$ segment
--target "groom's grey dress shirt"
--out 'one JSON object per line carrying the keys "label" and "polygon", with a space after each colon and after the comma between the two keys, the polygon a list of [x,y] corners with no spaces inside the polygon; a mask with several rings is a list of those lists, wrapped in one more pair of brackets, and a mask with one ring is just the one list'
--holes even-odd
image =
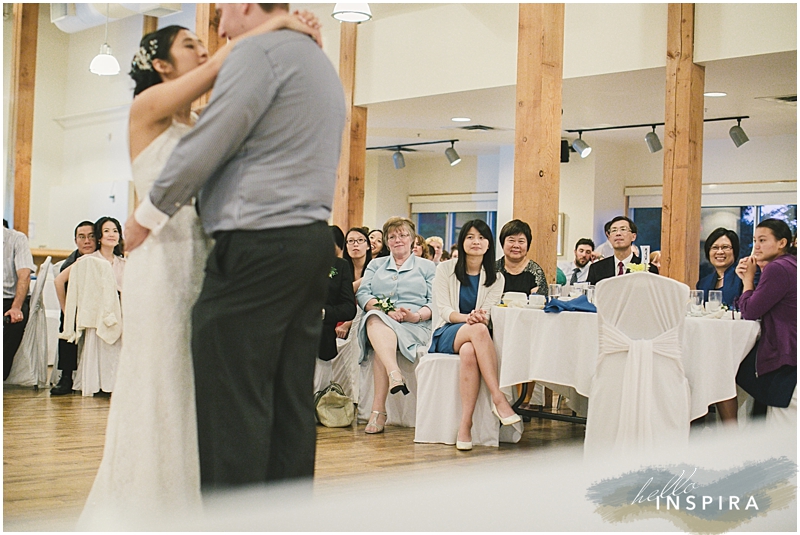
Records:
{"label": "groom's grey dress shirt", "polygon": [[219,72],[210,103],[194,128],[180,141],[146,199],[136,211],[136,220],[156,233],[177,210],[197,195],[202,223],[207,233],[232,230],[256,230],[298,226],[329,219],[345,119],[344,95],[340,81],[328,58],[308,36],[288,30],[281,30],[245,39],[235,46]]}

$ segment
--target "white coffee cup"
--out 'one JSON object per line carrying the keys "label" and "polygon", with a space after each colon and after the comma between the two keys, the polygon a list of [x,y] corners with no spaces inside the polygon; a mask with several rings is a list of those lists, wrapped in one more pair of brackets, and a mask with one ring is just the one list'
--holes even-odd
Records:
{"label": "white coffee cup", "polygon": [[546,297],[540,294],[531,294],[528,299],[530,305],[540,306],[544,306],[546,301]]}
{"label": "white coffee cup", "polygon": [[509,306],[515,306],[520,307],[525,306],[528,302],[528,298],[526,294],[521,292],[507,292],[503,294],[502,299],[503,303]]}

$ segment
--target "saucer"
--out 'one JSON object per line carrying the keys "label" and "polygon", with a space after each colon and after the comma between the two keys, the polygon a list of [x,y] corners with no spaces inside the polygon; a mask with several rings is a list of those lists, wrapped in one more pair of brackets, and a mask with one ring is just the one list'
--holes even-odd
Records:
{"label": "saucer", "polygon": [[530,304],[525,305],[525,308],[539,310],[543,310],[545,307],[545,305],[532,304],[528,303]]}

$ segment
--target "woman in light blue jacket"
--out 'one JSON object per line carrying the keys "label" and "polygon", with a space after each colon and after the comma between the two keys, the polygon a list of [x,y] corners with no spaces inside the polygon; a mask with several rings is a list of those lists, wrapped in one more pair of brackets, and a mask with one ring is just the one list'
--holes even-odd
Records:
{"label": "woman in light blue jacket", "polygon": [[460,450],[472,450],[471,432],[473,415],[482,377],[492,397],[492,410],[504,426],[520,422],[520,417],[516,414],[499,388],[497,355],[488,328],[491,308],[500,303],[504,285],[503,274],[496,272],[494,240],[491,230],[483,220],[473,220],[463,224],[458,240],[458,259],[444,262],[437,267],[434,288],[439,317],[430,352],[458,354],[461,360],[459,385],[462,408],[462,417],[456,439],[456,447]]}
{"label": "woman in light blue jacket", "polygon": [[384,224],[383,233],[391,255],[372,260],[366,269],[356,296],[359,304],[365,312],[358,334],[362,350],[361,361],[363,361],[369,348],[373,348],[374,396],[372,412],[364,432],[371,434],[382,432],[386,421],[386,399],[389,392],[408,394],[408,389],[397,363],[397,350],[409,361],[415,362],[417,348],[428,344],[431,336],[432,298],[432,287],[435,274],[435,265],[431,261],[414,255],[412,251],[415,235],[415,225],[408,218],[392,217]]}

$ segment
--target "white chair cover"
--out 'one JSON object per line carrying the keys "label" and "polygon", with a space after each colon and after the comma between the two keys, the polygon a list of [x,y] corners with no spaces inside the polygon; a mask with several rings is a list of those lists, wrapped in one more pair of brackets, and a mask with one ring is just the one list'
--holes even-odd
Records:
{"label": "white chair cover", "polygon": [[[455,444],[462,412],[459,388],[460,359],[458,355],[448,354],[430,353],[421,357],[416,370],[417,382],[417,407],[415,436],[414,441],[420,443],[434,443]],[[498,447],[500,439],[500,423],[491,411],[491,397],[485,383],[481,381],[473,419],[471,434],[473,445],[493,446]]]}
{"label": "white chair cover", "polygon": [[43,304],[45,311],[47,320],[48,346],[48,365],[55,365],[55,361],[58,345],[58,338],[60,323],[60,315],[61,311],[56,292],[54,282],[55,277],[60,273],[60,268],[64,261],[63,260],[52,265],[48,277],[44,282],[43,291]]}
{"label": "white chair cover", "polygon": [[598,310],[599,342],[598,364],[591,383],[584,452],[587,457],[597,457],[612,451],[621,453],[649,451],[657,447],[685,446],[688,442],[690,418],[690,391],[681,360],[683,328],[689,287],[673,280],[648,273],[635,273],[604,280],[597,287],[596,302]]}
{"label": "white chair cover", "polygon": [[17,351],[8,377],[3,383],[8,384],[15,384],[25,386],[44,387],[47,382],[48,348],[47,319],[43,303],[43,292],[51,265],[51,257],[48,256],[39,269],[37,279],[31,295],[28,321],[19,347]]}
{"label": "white chair cover", "polygon": [[[405,358],[399,351],[396,353],[398,365],[409,390],[409,395],[397,394],[388,394],[386,405],[387,418],[386,425],[390,425],[406,427],[415,427],[416,417],[417,391],[417,382],[415,370],[419,362],[420,356],[425,354],[425,350],[419,347],[416,361],[412,363]],[[357,417],[359,422],[368,422],[371,413],[374,394],[373,365],[374,351],[369,349],[366,358],[360,363],[358,408]]]}
{"label": "white chair cover", "polygon": [[118,338],[114,344],[109,344],[97,335],[96,329],[87,328],[78,345],[78,368],[75,373],[73,389],[81,391],[83,396],[90,396],[101,390],[108,393],[113,392],[116,379],[116,373],[122,346],[122,337]]}
{"label": "white chair cover", "polygon": [[332,381],[341,385],[346,395],[356,402],[359,396],[359,372],[358,359],[360,355],[360,347],[357,334],[360,321],[363,316],[363,310],[357,306],[357,312],[352,322],[351,328],[346,339],[337,339],[337,356],[328,362],[317,359],[315,368],[314,387],[315,393],[327,387]]}
{"label": "white chair cover", "polygon": [[788,432],[792,435],[796,435],[797,429],[797,388],[795,388],[789,407],[783,408],[769,406],[767,409],[766,424],[767,428]]}

